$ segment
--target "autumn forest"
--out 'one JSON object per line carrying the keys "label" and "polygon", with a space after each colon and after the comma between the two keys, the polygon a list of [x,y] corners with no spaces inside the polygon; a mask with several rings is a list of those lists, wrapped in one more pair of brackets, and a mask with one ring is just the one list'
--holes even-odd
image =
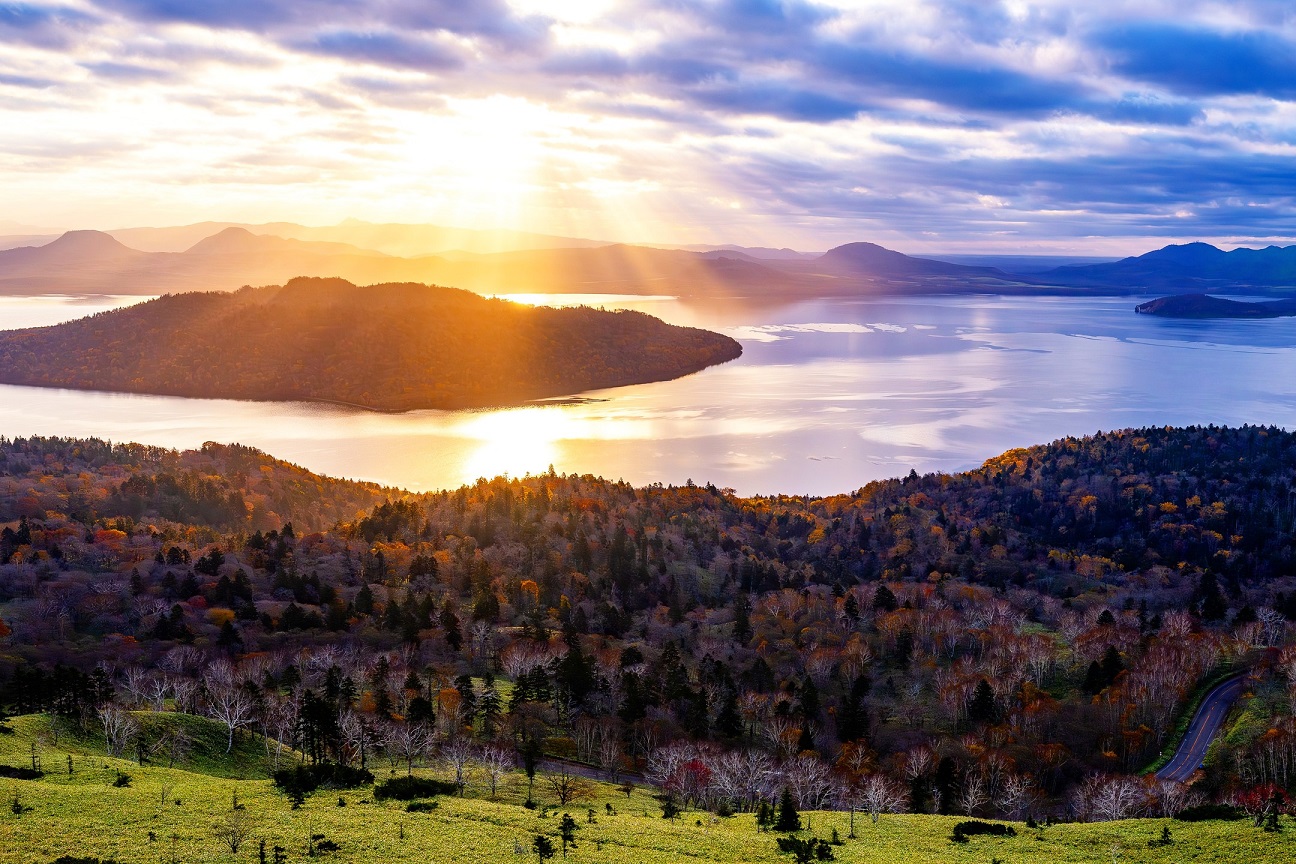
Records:
{"label": "autumn forest", "polygon": [[[742,497],[710,485],[634,487],[589,476],[541,474],[423,495],[320,477],[250,448],[210,444],[189,453],[91,440],[20,438],[0,443],[0,712],[48,712],[103,737],[110,753],[155,752],[176,745],[137,718],[165,709],[214,717],[235,741],[254,732],[312,762],[359,766],[379,752],[408,760],[454,746],[510,760],[554,759],[606,780],[651,781],[678,804],[727,812],[756,810],[788,790],[798,807],[1093,821],[1176,813],[1210,804],[1261,810],[1274,792],[1296,784],[1296,648],[1288,644],[1296,616],[1296,436],[1270,427],[1121,430],[1008,452],[965,474],[912,474],[832,497]],[[1206,682],[1247,669],[1251,694],[1203,776],[1192,786],[1143,774],[1174,741],[1192,697]]]}

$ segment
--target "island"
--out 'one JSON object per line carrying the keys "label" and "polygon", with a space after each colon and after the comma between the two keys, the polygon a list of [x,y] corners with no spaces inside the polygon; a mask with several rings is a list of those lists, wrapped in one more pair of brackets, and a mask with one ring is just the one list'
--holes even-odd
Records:
{"label": "island", "polygon": [[1272,318],[1296,315],[1296,298],[1257,302],[1246,302],[1215,297],[1204,294],[1184,294],[1164,297],[1135,306],[1136,313],[1175,318],[1202,319],[1225,318]]}
{"label": "island", "polygon": [[733,338],[705,330],[671,325],[636,311],[529,306],[485,297],[460,289],[411,283],[359,286],[338,278],[295,278],[281,286],[247,287],[235,292],[201,292],[167,295],[144,303],[53,326],[0,332],[0,383],[191,397],[275,401],[328,401],[376,410],[459,409],[515,404],[619,386],[674,379],[739,357],[743,349]]}

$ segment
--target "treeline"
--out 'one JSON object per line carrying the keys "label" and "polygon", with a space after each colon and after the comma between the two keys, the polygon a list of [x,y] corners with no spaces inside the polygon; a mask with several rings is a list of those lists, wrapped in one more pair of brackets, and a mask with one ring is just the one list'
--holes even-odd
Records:
{"label": "treeline", "polygon": [[[328,761],[350,762],[401,740],[461,741],[576,758],[612,775],[642,771],[683,800],[715,807],[754,808],[788,786],[801,807],[868,793],[888,808],[1020,818],[1033,812],[1111,819],[1252,793],[1258,784],[1296,785],[1296,650],[1290,649],[1296,590],[1290,571],[1296,437],[1274,428],[1126,430],[1009,452],[964,475],[909,476],[830,498],[738,497],[708,485],[634,487],[590,477],[554,475],[485,481],[447,493],[408,496],[324,480],[240,447],[181,454],[88,442],[5,441],[0,494],[0,605],[6,666],[24,671],[7,686],[12,707],[31,709],[34,675],[54,675],[54,662],[107,676],[113,703],[212,712],[212,694],[233,690],[249,701],[245,723]],[[1134,775],[1165,747],[1188,695],[1210,676],[1231,667],[1254,670],[1243,718],[1194,787],[1139,780]],[[304,504],[268,508],[283,487],[310,489],[331,507],[366,502],[327,529],[307,524]],[[204,523],[173,520],[165,507],[189,500],[188,518],[228,519],[233,493],[256,518]],[[729,793],[724,778],[763,777],[741,794]],[[179,479],[205,459],[207,486]]]}
{"label": "treeline", "polygon": [[674,378],[738,357],[742,347],[729,337],[699,329],[674,326],[642,313],[576,308],[530,307],[451,288],[405,283],[359,287],[340,279],[297,278],[282,286],[175,295],[53,326],[0,333],[0,381],[5,383],[212,398],[335,401],[385,410],[488,406]]}

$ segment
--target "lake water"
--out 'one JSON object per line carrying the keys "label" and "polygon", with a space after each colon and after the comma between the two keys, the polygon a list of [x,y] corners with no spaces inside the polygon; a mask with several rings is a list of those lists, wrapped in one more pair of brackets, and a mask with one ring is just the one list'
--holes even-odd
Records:
{"label": "lake water", "polygon": [[[321,473],[424,490],[453,487],[486,476],[556,471],[597,474],[638,483],[710,482],[748,494],[777,492],[819,494],[853,491],[874,478],[970,468],[1009,448],[1126,426],[1263,423],[1296,429],[1296,320],[1186,322],[1135,315],[1132,307],[1149,298],[922,297],[907,299],[750,304],[731,302],[699,304],[668,298],[584,297],[518,298],[637,308],[672,322],[723,331],[743,342],[743,358],[679,380],[581,394],[597,402],[487,411],[375,414],[327,406],[185,399],[0,386],[0,435],[90,436],[188,449],[208,440],[248,444]],[[30,326],[67,320],[141,298],[0,298],[0,327]]]}

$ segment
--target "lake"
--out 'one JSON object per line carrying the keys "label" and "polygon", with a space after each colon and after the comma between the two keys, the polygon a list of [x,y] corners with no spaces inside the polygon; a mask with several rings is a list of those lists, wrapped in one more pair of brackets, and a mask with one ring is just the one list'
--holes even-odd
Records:
{"label": "lake", "polygon": [[[674,381],[585,393],[582,403],[483,411],[378,414],[304,403],[250,403],[0,386],[0,435],[78,436],[188,448],[209,440],[247,444],[321,473],[423,490],[454,487],[481,477],[558,470],[649,483],[709,482],[744,493],[826,494],[853,491],[871,480],[909,473],[965,470],[1009,448],[1115,428],[1148,425],[1264,423],[1296,428],[1296,319],[1177,321],[1134,314],[1133,306],[1150,298],[927,297],[773,303],[693,303],[672,298],[514,295],[514,299],[636,308],[675,323],[724,331],[744,344],[742,359]],[[0,328],[50,324],[140,300],[136,297],[0,297]]]}

